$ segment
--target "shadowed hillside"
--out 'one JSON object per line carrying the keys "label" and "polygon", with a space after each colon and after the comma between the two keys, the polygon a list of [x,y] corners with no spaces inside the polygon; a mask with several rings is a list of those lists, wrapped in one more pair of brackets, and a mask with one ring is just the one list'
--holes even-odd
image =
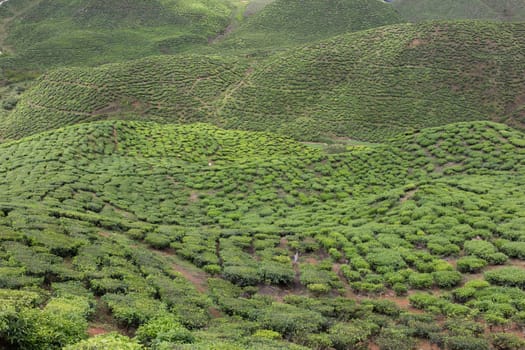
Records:
{"label": "shadowed hillside", "polygon": [[439,1],[429,0],[391,0],[392,4],[399,12],[403,18],[412,21],[418,21],[434,19],[485,19],[511,21],[525,21],[525,3],[521,0],[443,0]]}
{"label": "shadowed hillside", "polygon": [[228,128],[273,131],[305,140],[314,140],[326,137],[342,136],[365,140],[379,140],[401,133],[405,130],[469,120],[495,120],[520,128],[524,127],[524,96],[525,82],[522,73],[525,68],[525,25],[473,22],[446,22],[396,25],[344,35],[275,55],[257,63],[209,56],[161,57],[92,69],[77,69],[59,70],[45,75],[23,96],[15,111],[6,117],[1,127],[3,138],[15,138],[77,122],[108,118],[133,118],[171,122],[207,121]]}

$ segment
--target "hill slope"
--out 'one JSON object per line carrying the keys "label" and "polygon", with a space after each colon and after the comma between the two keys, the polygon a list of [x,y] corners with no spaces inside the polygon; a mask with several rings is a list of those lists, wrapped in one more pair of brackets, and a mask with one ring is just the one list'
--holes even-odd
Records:
{"label": "hill slope", "polygon": [[520,0],[450,0],[446,1],[420,0],[392,0],[393,7],[397,9],[403,18],[412,21],[419,21],[435,19],[484,19],[514,21],[525,21],[525,3]]}
{"label": "hill slope", "polygon": [[[512,277],[512,267],[523,263],[523,242],[525,145],[523,134],[500,124],[485,122],[455,124],[408,134],[383,145],[328,148],[327,152],[270,134],[221,130],[205,124],[181,126],[125,121],[103,121],[72,126],[0,145],[0,258],[1,340],[10,346],[54,349],[83,339],[87,330],[123,330],[149,324],[136,333],[153,332],[156,317],[162,316],[160,323],[173,322],[189,348],[205,349],[211,344],[229,349],[302,349],[280,338],[315,349],[321,337],[345,346],[399,342],[410,349],[418,329],[427,329],[433,342],[489,342],[483,338],[483,328],[503,311],[509,327],[520,320],[519,303],[525,296],[522,290],[510,287],[522,280]],[[459,313],[462,318],[458,327],[478,330],[469,338],[456,339],[457,328],[450,328]],[[498,264],[506,264],[507,277],[493,278],[490,272]],[[359,343],[345,335],[358,326]],[[499,303],[487,309],[487,299],[498,294]],[[454,288],[446,298],[430,295],[435,289],[447,296],[445,289]],[[148,337],[177,341],[154,333]],[[316,336],[304,338],[303,329]],[[471,274],[485,269],[486,276]],[[147,345],[149,338],[136,337]]]}
{"label": "hill slope", "polygon": [[238,4],[227,0],[196,0],[192,1],[160,0],[115,0],[111,1],[93,0],[84,1],[74,0],[26,0],[22,2],[10,1],[2,5],[4,16],[0,20],[6,32],[0,45],[6,47],[1,51],[14,51],[13,55],[3,55],[0,62],[2,68],[10,70],[37,69],[68,65],[93,65],[126,60],[164,53],[177,53],[196,45],[206,45],[209,39],[221,32],[228,24]]}
{"label": "hill slope", "polygon": [[256,51],[268,48],[278,48],[305,43],[340,34],[373,28],[401,22],[399,15],[387,4],[380,1],[370,0],[275,0],[258,13],[250,17],[223,42],[219,46],[220,48],[249,49]]}
{"label": "hill slope", "polygon": [[525,24],[468,22],[443,22],[395,25],[345,35],[271,56],[257,63],[211,56],[161,57],[92,69],[59,70],[45,75],[22,98],[15,111],[5,118],[0,128],[0,134],[5,138],[16,138],[76,122],[108,118],[135,118],[171,122],[207,121],[227,128],[274,131],[311,141],[326,136],[341,136],[367,140],[381,140],[409,129],[441,125],[453,122],[471,120],[496,120],[520,128],[524,128],[525,81],[521,72],[525,69]]}

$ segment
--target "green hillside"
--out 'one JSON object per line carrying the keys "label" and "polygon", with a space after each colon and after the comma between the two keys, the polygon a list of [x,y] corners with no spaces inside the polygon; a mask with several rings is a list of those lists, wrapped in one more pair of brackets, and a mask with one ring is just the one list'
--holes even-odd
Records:
{"label": "green hillside", "polygon": [[240,3],[235,1],[223,0],[114,0],[110,1],[98,0],[26,0],[22,1],[9,1],[2,5],[0,20],[0,35],[0,50],[13,54],[3,55],[0,61],[0,66],[6,70],[37,69],[68,65],[93,65],[139,58],[151,55],[179,53],[197,45],[207,45],[209,39],[214,37],[226,28]]}
{"label": "green hillside", "polygon": [[272,131],[306,140],[316,140],[336,136],[375,141],[399,134],[406,130],[442,125],[453,122],[475,120],[493,120],[524,129],[524,82],[522,73],[525,69],[525,24],[503,24],[468,21],[397,25],[347,34],[271,56],[261,62],[210,56],[159,57],[93,69],[72,69],[60,70],[44,75],[21,99],[15,111],[5,118],[0,130],[4,138],[15,138],[82,121],[110,118],[134,118],[170,122],[186,122],[205,121],[227,128]]}
{"label": "green hillside", "polygon": [[0,0],[0,350],[525,350],[525,0],[455,0]]}
{"label": "green hillside", "polygon": [[395,9],[399,11],[400,15],[404,18],[411,21],[418,21],[436,19],[483,19],[513,21],[525,21],[525,3],[520,0],[447,0],[443,1],[423,0],[393,0],[392,4]]}
{"label": "green hillside", "polygon": [[[72,126],[0,145],[0,234],[0,339],[3,345],[24,349],[58,349],[81,340],[91,333],[122,332],[150,348],[175,346],[181,349],[209,349],[211,344],[221,349],[343,349],[374,344],[383,349],[411,350],[415,344],[439,344],[462,349],[458,344],[473,344],[482,350],[501,339],[483,335],[486,326],[516,330],[523,326],[522,306],[525,278],[519,269],[525,256],[523,245],[525,147],[523,134],[500,124],[484,122],[454,124],[405,135],[382,145],[312,147],[270,134],[223,130],[204,124],[182,126],[126,121],[105,121]],[[108,334],[67,349],[86,349],[86,344],[129,343],[127,339]]]}
{"label": "green hillside", "polygon": [[281,49],[285,47],[305,43],[340,34],[373,28],[401,22],[401,18],[391,6],[380,1],[373,0],[277,0],[267,5],[258,13],[250,17],[220,45],[220,49],[249,49],[253,51],[259,51],[265,48]]}

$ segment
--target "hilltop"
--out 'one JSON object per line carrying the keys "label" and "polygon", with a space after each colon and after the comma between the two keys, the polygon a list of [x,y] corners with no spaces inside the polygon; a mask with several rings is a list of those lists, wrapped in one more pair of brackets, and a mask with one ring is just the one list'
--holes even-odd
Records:
{"label": "hilltop", "polygon": [[[497,325],[503,311],[507,327],[520,326],[519,302],[525,295],[513,286],[522,280],[512,277],[513,258],[523,254],[519,241],[525,203],[521,189],[525,164],[523,134],[505,126],[488,122],[462,123],[405,134],[383,145],[366,145],[313,147],[271,134],[223,130],[204,124],[180,126],[128,121],[103,121],[70,126],[0,145],[0,190],[3,195],[0,205],[0,297],[2,301],[0,339],[17,347],[55,349],[81,340],[89,332],[136,332],[138,342],[193,343],[182,348],[204,349],[211,344],[229,349],[301,349],[336,343],[338,348],[368,344],[397,344],[397,349],[409,349],[418,341],[448,344],[474,343],[487,350],[490,339],[482,336],[485,325],[477,320]],[[167,324],[178,332],[166,338],[154,328]],[[487,295],[499,295],[501,302],[487,310]],[[498,265],[507,265],[497,279],[490,273]],[[13,324],[22,324],[20,334],[6,333]],[[441,291],[443,298],[423,293],[433,288]],[[360,335],[357,339],[344,337],[349,332]],[[111,340],[129,344],[126,337]],[[442,327],[435,317],[447,319]],[[298,254],[297,264],[292,263],[293,254]]]}
{"label": "hilltop", "polygon": [[136,119],[183,123],[205,121],[227,128],[272,131],[304,140],[343,137],[374,141],[397,135],[407,130],[442,125],[453,122],[475,120],[495,120],[519,128],[524,128],[524,82],[520,74],[525,68],[525,25],[466,21],[395,25],[346,34],[276,54],[261,60],[198,55],[148,58],[133,62],[106,66],[93,69],[62,69],[44,75],[23,95],[17,107],[0,126],[0,136],[11,139],[78,122],[110,118]]}
{"label": "hilltop", "polygon": [[391,0],[392,5],[400,14],[405,19],[412,21],[455,19],[482,19],[512,21],[525,21],[525,3],[520,0],[444,0],[439,1],[427,0]]}

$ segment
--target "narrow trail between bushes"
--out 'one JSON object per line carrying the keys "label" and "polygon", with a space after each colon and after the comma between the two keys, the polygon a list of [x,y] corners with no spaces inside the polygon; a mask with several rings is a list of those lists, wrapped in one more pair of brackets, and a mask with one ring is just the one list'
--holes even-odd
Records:
{"label": "narrow trail between bushes", "polygon": [[176,255],[174,251],[170,250],[159,250],[149,247],[149,250],[168,258],[170,259],[172,269],[180,274],[181,274],[183,278],[187,280],[195,287],[197,291],[204,294],[208,292],[208,286],[207,281],[210,276],[205,272],[201,270],[187,262],[180,260]]}

